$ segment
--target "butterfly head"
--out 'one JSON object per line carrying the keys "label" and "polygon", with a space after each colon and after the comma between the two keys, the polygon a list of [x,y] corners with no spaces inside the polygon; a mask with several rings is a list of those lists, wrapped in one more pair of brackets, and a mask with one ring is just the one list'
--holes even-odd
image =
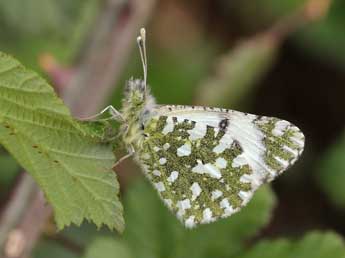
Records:
{"label": "butterfly head", "polygon": [[142,128],[151,114],[151,111],[154,107],[156,105],[153,97],[150,93],[150,91],[144,80],[135,79],[131,79],[126,83],[125,93],[125,97],[123,101],[123,105],[122,112],[124,119],[126,123],[123,130],[125,132],[124,139],[126,143],[133,144],[136,140],[141,134]]}
{"label": "butterfly head", "polygon": [[149,90],[147,86],[147,61],[145,41],[146,41],[146,33],[144,28],[140,29],[140,34],[137,38],[137,43],[139,48],[141,60],[142,61],[144,78],[143,80],[135,79],[130,79],[127,83],[125,91],[126,95],[124,106],[130,106],[135,109],[141,109],[145,105],[145,101],[150,98]]}
{"label": "butterfly head", "polygon": [[147,83],[143,80],[137,79],[131,79],[127,82],[125,90],[125,96],[123,106],[128,108],[131,110],[136,110],[138,111],[143,109],[152,102],[154,102],[154,100],[150,93],[150,90],[146,84]]}
{"label": "butterfly head", "polygon": [[146,85],[145,81],[138,79],[130,79],[127,83],[125,89],[125,99],[126,101],[136,105],[140,105],[143,101],[144,102],[146,95]]}
{"label": "butterfly head", "polygon": [[145,40],[146,36],[145,29],[140,29],[140,36],[136,39],[139,47],[141,59],[143,67],[144,78],[143,80],[137,79],[131,79],[127,82],[125,90],[125,97],[123,102],[123,106],[122,113],[126,122],[126,125],[124,125],[124,142],[132,144],[138,140],[142,134],[142,131],[145,126],[146,121],[151,117],[152,111],[156,105],[153,97],[150,93],[150,89],[147,85],[147,60],[146,53]]}

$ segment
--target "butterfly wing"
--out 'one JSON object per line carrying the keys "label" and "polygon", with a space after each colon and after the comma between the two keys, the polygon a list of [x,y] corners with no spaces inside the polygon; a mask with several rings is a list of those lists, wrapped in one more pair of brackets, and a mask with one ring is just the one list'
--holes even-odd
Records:
{"label": "butterfly wing", "polygon": [[187,227],[194,227],[195,225],[212,222],[220,218],[227,217],[240,210],[251,198],[256,189],[265,182],[270,181],[293,164],[302,153],[304,145],[304,137],[298,128],[286,121],[275,118],[257,116],[230,110],[214,108],[179,106],[161,106],[154,111],[156,115],[147,121],[145,125],[145,138],[142,143],[142,147],[138,155],[146,175],[156,188],[160,196],[165,203]]}

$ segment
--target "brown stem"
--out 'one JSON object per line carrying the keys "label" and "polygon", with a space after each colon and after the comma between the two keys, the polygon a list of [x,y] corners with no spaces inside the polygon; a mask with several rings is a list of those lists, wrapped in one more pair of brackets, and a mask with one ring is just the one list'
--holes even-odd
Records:
{"label": "brown stem", "polygon": [[126,63],[139,29],[146,20],[154,6],[155,0],[144,1],[136,0],[129,1],[119,6],[119,1],[108,1],[106,8],[103,9],[103,13],[97,21],[91,42],[87,49],[83,59],[79,62],[77,74],[72,81],[71,86],[66,89],[63,94],[65,102],[70,106],[74,114],[80,116],[87,116],[101,109],[102,106],[117,82]]}
{"label": "brown stem", "polygon": [[8,202],[8,204],[4,210],[3,210],[0,222],[0,246],[3,246],[7,239],[8,232],[14,227],[15,227],[19,220],[20,220],[28,202],[29,202],[33,195],[35,188],[35,184],[32,178],[27,174],[22,174],[13,191]]}
{"label": "brown stem", "polygon": [[284,40],[288,36],[292,33],[296,31],[300,28],[309,23],[314,22],[323,18],[327,15],[330,6],[331,0],[309,0],[297,10],[283,18],[270,28],[266,33],[269,37],[274,38],[280,42]]}
{"label": "brown stem", "polygon": [[[97,112],[107,99],[108,94],[113,90],[126,63],[131,50],[135,42],[135,36],[141,26],[145,23],[154,7],[156,0],[129,0],[125,1],[113,0],[106,0],[89,38],[89,43],[83,51],[76,67],[76,73],[71,83],[64,88],[62,95],[65,102],[70,108],[73,114],[80,117]],[[0,218],[0,256],[6,258],[24,258],[29,257],[31,252],[42,232],[47,220],[53,214],[50,206],[46,204],[42,193],[28,174],[24,174],[20,179]]]}

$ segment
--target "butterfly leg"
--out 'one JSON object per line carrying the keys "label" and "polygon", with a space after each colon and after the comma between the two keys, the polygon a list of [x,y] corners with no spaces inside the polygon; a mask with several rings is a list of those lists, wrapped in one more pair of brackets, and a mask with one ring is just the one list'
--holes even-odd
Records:
{"label": "butterfly leg", "polygon": [[132,156],[135,152],[134,148],[131,144],[128,148],[128,154],[127,154],[119,159],[114,165],[113,168],[114,168],[119,164],[128,158]]}
{"label": "butterfly leg", "polygon": [[109,105],[100,112],[99,113],[92,116],[91,116],[84,118],[80,119],[83,120],[97,120],[98,116],[99,117],[106,112],[108,112],[109,113],[111,117],[109,118],[103,119],[106,120],[113,119],[120,122],[124,122],[125,121],[121,113],[117,110],[111,105]]}

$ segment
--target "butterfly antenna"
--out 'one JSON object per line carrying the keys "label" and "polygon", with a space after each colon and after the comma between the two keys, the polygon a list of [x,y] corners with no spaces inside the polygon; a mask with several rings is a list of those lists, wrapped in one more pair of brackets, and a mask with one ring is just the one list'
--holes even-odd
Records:
{"label": "butterfly antenna", "polygon": [[140,53],[142,63],[143,67],[144,79],[145,90],[146,92],[147,76],[147,63],[146,46],[146,32],[144,28],[141,28],[140,31],[140,36],[137,37],[137,41]]}

